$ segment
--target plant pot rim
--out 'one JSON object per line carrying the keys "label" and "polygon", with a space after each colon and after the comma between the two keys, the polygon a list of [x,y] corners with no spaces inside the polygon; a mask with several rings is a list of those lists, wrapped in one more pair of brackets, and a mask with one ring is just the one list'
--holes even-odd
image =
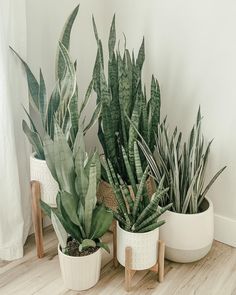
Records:
{"label": "plant pot rim", "polygon": [[151,231],[140,233],[142,232],[131,232],[127,231],[120,227],[118,220],[117,222],[116,220],[118,228],[122,231],[129,234],[134,235],[147,235],[153,232],[158,231],[159,231],[159,227]]}
{"label": "plant pot rim", "polygon": [[211,200],[209,198],[205,197],[204,200],[206,200],[209,205],[207,209],[201,212],[197,213],[180,213],[169,210],[165,211],[168,213],[172,214],[176,216],[199,216],[205,214],[212,208],[213,208],[213,204]]}
{"label": "plant pot rim", "polygon": [[74,259],[78,259],[82,260],[87,258],[88,257],[92,257],[90,256],[95,255],[99,253],[100,251],[101,253],[101,248],[99,247],[96,251],[91,254],[83,256],[72,256],[64,254],[61,250],[61,247],[59,243],[58,244],[58,253],[59,251],[61,255],[66,257],[67,258]]}
{"label": "plant pot rim", "polygon": [[46,164],[46,160],[44,159],[39,159],[34,156],[36,156],[36,152],[32,152],[30,155],[30,159],[31,158],[36,161],[45,162]]}

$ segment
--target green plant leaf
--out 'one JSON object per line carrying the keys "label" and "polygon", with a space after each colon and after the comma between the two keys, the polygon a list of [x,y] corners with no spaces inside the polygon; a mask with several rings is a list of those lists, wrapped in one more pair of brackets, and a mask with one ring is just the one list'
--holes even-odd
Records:
{"label": "green plant leaf", "polygon": [[32,145],[34,150],[35,150],[37,158],[43,160],[45,159],[44,150],[43,151],[43,146],[42,142],[38,133],[30,129],[28,125],[24,119],[22,122],[22,126],[23,130],[29,141]]}
{"label": "green plant leaf", "polygon": [[[64,46],[67,50],[69,50],[70,44],[70,38],[72,27],[76,18],[79,9],[79,5],[77,5],[68,18],[64,26],[61,34],[60,41]],[[56,66],[56,80],[62,80],[65,74],[66,66],[65,61],[60,50],[57,51]]]}

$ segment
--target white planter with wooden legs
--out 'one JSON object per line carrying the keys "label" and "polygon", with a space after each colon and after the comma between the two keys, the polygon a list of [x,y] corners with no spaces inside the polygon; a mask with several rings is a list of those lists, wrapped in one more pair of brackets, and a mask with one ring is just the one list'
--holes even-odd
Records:
{"label": "white planter with wooden legs", "polygon": [[101,248],[92,254],[86,256],[76,257],[66,255],[60,250],[60,246],[58,246],[58,253],[61,270],[63,280],[66,288],[73,290],[78,291],[86,290],[94,286],[98,281],[100,277],[101,263]]}
{"label": "white planter with wooden legs", "polygon": [[118,261],[121,265],[125,266],[125,251],[126,247],[132,247],[132,270],[141,270],[148,269],[152,267],[156,264],[158,257],[157,258],[158,250],[159,228],[149,232],[143,233],[136,233],[128,232],[124,230],[117,223],[117,257]]}
{"label": "white planter with wooden legs", "polygon": [[35,180],[39,182],[40,184],[41,200],[42,200],[49,205],[53,207],[56,207],[56,197],[59,189],[58,184],[53,177],[49,169],[45,160],[42,160],[35,158],[34,154],[31,154],[30,159],[30,169],[31,181]]}
{"label": "white planter with wooden legs", "polygon": [[124,230],[119,226],[118,222],[114,221],[113,224],[113,263],[116,268],[119,263],[125,267],[125,287],[126,291],[130,291],[131,287],[131,281],[136,271],[143,270],[149,270],[157,273],[157,277],[160,283],[164,278],[164,261],[165,245],[163,241],[159,240],[159,228],[149,232],[141,233],[136,233],[128,232]]}
{"label": "white planter with wooden legs", "polygon": [[183,214],[167,211],[161,216],[166,222],[160,229],[160,239],[164,240],[166,245],[165,257],[172,261],[183,263],[193,262],[198,260],[202,258],[207,255],[211,248],[213,240],[214,232],[214,215],[213,204],[209,199],[205,199],[202,204],[202,212],[195,214]]}

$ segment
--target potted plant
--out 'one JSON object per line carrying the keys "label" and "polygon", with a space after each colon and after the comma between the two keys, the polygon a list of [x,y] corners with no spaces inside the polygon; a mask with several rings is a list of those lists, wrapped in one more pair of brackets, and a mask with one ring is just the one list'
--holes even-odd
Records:
{"label": "potted plant", "polygon": [[[39,82],[36,78],[25,61],[21,58],[19,54],[11,48],[21,61],[24,67],[26,74],[29,92],[30,101],[30,105],[34,112],[34,116],[31,116],[25,108],[25,111],[30,124],[23,120],[22,125],[23,130],[32,146],[34,151],[30,158],[30,164],[31,180],[36,180],[40,182],[41,192],[41,199],[52,206],[56,206],[56,197],[58,190],[58,184],[53,178],[46,164],[43,142],[45,135],[49,135],[52,140],[54,137],[54,120],[56,120],[63,131],[71,148],[73,147],[76,133],[77,134],[79,118],[88,101],[92,88],[92,83],[90,84],[84,100],[78,109],[78,87],[76,79],[76,63],[72,62],[68,52],[70,45],[70,36],[72,27],[78,12],[79,5],[73,11],[64,25],[57,50],[56,67],[56,83],[53,91],[48,101],[44,77],[40,69]],[[99,105],[85,130],[92,126],[95,121],[99,111]]]}
{"label": "potted plant", "polygon": [[[135,130],[126,117],[128,116],[145,139],[151,151],[153,151],[155,142],[154,130],[158,123],[160,118],[160,91],[158,81],[152,76],[150,95],[148,99],[142,79],[142,70],[145,58],[145,49],[144,38],[137,57],[125,47],[123,53],[116,46],[116,36],[115,17],[114,15],[110,30],[108,45],[109,52],[108,67],[108,81],[107,81],[105,72],[102,43],[99,38],[96,26],[93,19],[95,36],[98,46],[96,59],[93,73],[94,89],[97,95],[97,102],[101,104],[101,112],[99,118],[98,136],[104,151],[105,157],[110,160],[116,172],[129,184],[129,177],[123,157],[122,146],[127,155],[136,182],[138,182],[135,173],[134,150],[134,143],[137,137]],[[115,197],[110,186],[108,184],[108,179],[106,173],[102,173],[103,180],[99,188],[98,195],[101,199],[103,197],[107,203],[114,203]],[[156,189],[151,178],[148,178],[148,190],[150,197]],[[144,169],[146,165],[145,157],[141,154],[142,160],[142,168]]]}
{"label": "potted plant", "polygon": [[212,246],[214,230],[214,214],[212,201],[206,197],[211,186],[226,167],[224,167],[218,171],[205,187],[205,177],[212,140],[205,146],[204,138],[201,132],[201,124],[202,120],[201,113],[199,108],[196,121],[192,129],[187,142],[181,143],[182,133],[175,129],[171,136],[165,121],[158,126],[156,141],[156,149],[154,157],[144,140],[140,145],[147,159],[157,183],[159,183],[163,174],[165,174],[164,186],[168,186],[170,188],[165,199],[160,204],[165,207],[166,202],[172,202],[173,206],[163,216],[167,222],[160,230],[160,235],[166,244],[166,258],[173,261],[180,262],[192,262],[200,259],[208,253]]}
{"label": "potted plant", "polygon": [[48,136],[45,142],[46,160],[51,172],[58,184],[60,189],[57,195],[57,208],[50,207],[42,200],[41,205],[45,213],[50,216],[59,241],[58,252],[62,276],[66,287],[78,291],[85,290],[95,285],[99,279],[101,264],[101,247],[108,251],[108,246],[101,241],[101,238],[108,229],[111,224],[113,217],[112,212],[106,209],[103,204],[98,204],[96,196],[97,185],[100,179],[100,163],[98,154],[96,151],[90,156],[86,154],[83,138],[83,133],[79,129],[72,152],[60,127],[56,123],[54,138],[53,142]]}
{"label": "potted plant", "polygon": [[157,248],[159,237],[159,227],[166,222],[163,220],[159,221],[159,217],[173,205],[169,204],[164,207],[160,208],[159,203],[169,189],[163,189],[164,177],[157,190],[150,199],[145,193],[146,180],[148,176],[148,166],[143,173],[138,153],[137,150],[134,154],[137,173],[140,176],[140,180],[138,184],[131,192],[127,184],[115,171],[110,161],[110,160],[105,161],[105,166],[109,181],[114,191],[118,205],[118,208],[113,213],[117,221],[117,259],[121,265],[125,266],[125,251],[126,247],[132,247],[132,270],[141,270],[153,267],[157,262]]}

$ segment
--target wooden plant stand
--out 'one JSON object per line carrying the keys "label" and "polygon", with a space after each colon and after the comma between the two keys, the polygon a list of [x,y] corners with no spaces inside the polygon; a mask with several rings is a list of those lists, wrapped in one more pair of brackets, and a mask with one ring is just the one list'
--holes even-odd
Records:
{"label": "wooden plant stand", "polygon": [[31,181],[31,185],[32,203],[32,211],[33,223],[35,235],[35,239],[37,255],[38,258],[43,258],[44,256],[43,237],[43,214],[40,205],[41,192],[40,191],[40,183],[37,181]]}
{"label": "wooden plant stand", "polygon": [[[157,279],[159,282],[163,282],[164,278],[164,264],[165,248],[165,244],[163,241],[159,240],[157,249],[158,249],[157,257],[158,257],[157,263],[152,267],[148,270],[155,272],[157,275]],[[137,270],[133,270],[132,267],[132,248],[130,247],[126,247],[125,252],[125,288],[128,293],[131,289],[131,282],[133,277]],[[113,221],[113,261],[114,267],[118,267],[119,263],[117,259],[117,234],[116,221]]]}

